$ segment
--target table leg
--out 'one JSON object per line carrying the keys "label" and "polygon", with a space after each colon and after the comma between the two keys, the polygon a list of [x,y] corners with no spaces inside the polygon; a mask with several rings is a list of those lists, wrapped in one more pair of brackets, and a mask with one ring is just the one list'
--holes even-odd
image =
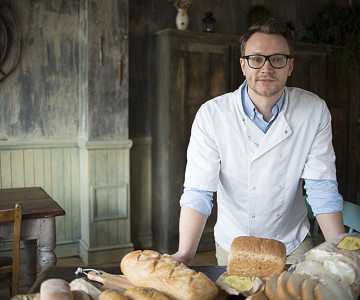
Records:
{"label": "table leg", "polygon": [[38,263],[42,270],[42,271],[46,268],[55,266],[57,261],[56,255],[54,251],[56,244],[56,231],[55,218],[54,217],[50,218],[44,218],[39,220],[40,224],[39,228],[40,228],[38,236],[37,244],[39,251]]}
{"label": "table leg", "polygon": [[37,277],[37,244],[36,240],[24,240],[23,242],[24,246],[26,270],[27,276],[27,280],[26,285],[29,289],[32,286],[35,281]]}

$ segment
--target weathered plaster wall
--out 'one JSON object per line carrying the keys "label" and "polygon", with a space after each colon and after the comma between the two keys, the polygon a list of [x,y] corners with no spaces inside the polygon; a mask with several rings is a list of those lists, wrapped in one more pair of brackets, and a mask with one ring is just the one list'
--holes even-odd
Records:
{"label": "weathered plaster wall", "polygon": [[1,100],[0,119],[0,137],[5,140],[24,139],[65,138],[72,138],[77,137],[79,124],[78,77],[79,58],[78,49],[78,23],[79,1],[41,1],[5,1],[14,14],[20,31],[21,39],[21,51],[19,61],[15,69],[10,75],[0,82],[0,96]]}
{"label": "weathered plaster wall", "polygon": [[[19,61],[14,71],[0,83],[1,92],[0,127],[0,139],[5,140],[28,139],[61,139],[78,138],[92,140],[101,140],[122,139],[128,137],[128,64],[127,1],[66,1],[46,0],[18,1],[4,1],[14,14],[20,30],[21,40],[21,52]],[[121,73],[121,84],[119,84],[119,60],[122,64]]]}

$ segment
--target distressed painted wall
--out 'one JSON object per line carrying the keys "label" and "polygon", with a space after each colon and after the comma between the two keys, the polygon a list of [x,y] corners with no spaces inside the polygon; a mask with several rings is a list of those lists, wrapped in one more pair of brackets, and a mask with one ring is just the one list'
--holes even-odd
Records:
{"label": "distressed painted wall", "polygon": [[20,59],[14,71],[0,83],[1,90],[0,95],[1,100],[0,119],[0,139],[5,140],[56,138],[76,138],[78,134],[79,121],[78,76],[79,59],[78,48],[78,23],[79,1],[39,1],[4,1],[14,14],[21,34],[21,48]]}
{"label": "distressed painted wall", "polygon": [[[87,263],[119,260],[119,256],[132,249],[130,238],[129,150],[132,144],[128,137],[128,1],[73,0],[69,1],[45,0],[25,1],[5,1],[17,20],[21,37],[21,50],[20,59],[14,71],[0,83],[0,188],[7,188],[27,186],[41,186],[66,210],[66,216],[57,218],[57,254],[62,257],[80,254]],[[120,212],[115,217],[109,205],[117,206]],[[100,187],[98,193],[91,193],[95,187]],[[88,217],[99,214],[101,220]],[[108,230],[115,225],[119,230]],[[119,255],[106,255],[108,251]],[[92,159],[95,152],[97,159]]]}
{"label": "distressed painted wall", "polygon": [[[19,1],[4,1],[14,14],[21,33],[21,52],[18,64],[14,71],[1,82],[0,140],[33,139],[58,139],[79,138],[93,140],[107,140],[128,138],[128,52],[127,1],[65,1],[47,0]],[[121,82],[119,85],[119,62],[121,62]]]}

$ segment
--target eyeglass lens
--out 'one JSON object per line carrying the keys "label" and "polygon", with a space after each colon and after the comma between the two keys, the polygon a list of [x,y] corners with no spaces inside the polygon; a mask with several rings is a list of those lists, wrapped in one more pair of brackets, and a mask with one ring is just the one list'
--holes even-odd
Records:
{"label": "eyeglass lens", "polygon": [[248,63],[251,68],[257,68],[255,69],[261,68],[264,66],[266,61],[268,60],[273,68],[283,68],[286,66],[287,62],[288,56],[284,55],[273,55],[269,56],[257,55],[251,55],[247,57]]}

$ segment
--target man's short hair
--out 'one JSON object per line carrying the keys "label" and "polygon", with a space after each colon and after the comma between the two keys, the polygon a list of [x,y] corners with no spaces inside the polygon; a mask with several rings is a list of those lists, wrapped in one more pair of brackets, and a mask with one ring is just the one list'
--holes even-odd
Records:
{"label": "man's short hair", "polygon": [[269,19],[269,20],[257,22],[250,27],[247,33],[243,35],[240,39],[240,47],[241,55],[244,56],[245,54],[245,50],[246,44],[249,39],[253,34],[258,32],[268,34],[281,34],[286,40],[288,44],[291,57],[293,55],[294,47],[294,39],[293,32],[284,24],[273,19]]}

